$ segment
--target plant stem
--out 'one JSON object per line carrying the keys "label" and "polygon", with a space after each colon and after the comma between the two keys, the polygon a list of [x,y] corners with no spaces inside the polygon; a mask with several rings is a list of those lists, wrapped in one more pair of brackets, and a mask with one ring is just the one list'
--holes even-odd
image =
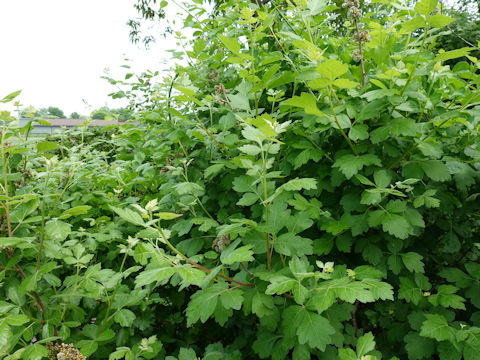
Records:
{"label": "plant stem", "polygon": [[427,35],[429,28],[425,28],[424,34],[421,45],[416,58],[414,64],[407,80],[405,84],[400,93],[400,96],[404,96],[403,95],[407,87],[412,80],[415,74],[416,70],[419,60],[421,52],[423,51]]}
{"label": "plant stem", "polygon": [[198,197],[198,196],[192,193],[192,194],[196,200],[199,205],[208,217],[213,220],[216,221],[213,217],[206,209],[201,201]]}
{"label": "plant stem", "polygon": [[48,183],[50,176],[50,171],[47,171],[47,173],[44,186],[42,199],[41,216],[42,218],[41,222],[40,239],[39,250],[37,255],[36,268],[36,272],[38,272],[40,266],[41,260],[41,255],[43,248],[45,233],[45,201]]}
{"label": "plant stem", "polygon": [[348,137],[341,126],[338,120],[333,106],[331,92],[333,92],[333,89],[330,88],[329,91],[329,100],[332,113],[334,117],[335,122],[337,125],[343,137],[344,137],[354,153],[358,158],[359,154],[353,144]]}
{"label": "plant stem", "polygon": [[[4,194],[7,199],[5,202],[5,211],[7,223],[8,236],[13,237],[10,214],[9,203],[8,197],[9,197],[8,185],[7,170],[7,164],[5,150],[5,131],[1,131],[1,151],[2,167],[4,187]],[[32,291],[33,294],[40,308],[42,315],[45,311],[45,307],[39,295],[36,291]],[[17,271],[21,276],[24,280],[27,276],[17,262],[15,265]],[[13,257],[13,250],[9,248],[6,252],[8,257],[11,258]]]}
{"label": "plant stem", "polygon": [[253,277],[255,277],[255,276],[252,272],[247,269],[243,262],[240,262],[240,263],[242,267],[247,273]]}
{"label": "plant stem", "polygon": [[[169,241],[164,234],[160,226],[157,228],[166,245],[174,252],[182,258],[193,266],[206,272],[210,274],[211,270],[206,268],[195,262],[189,258],[173,246]],[[215,275],[226,280],[240,285],[252,287],[254,285],[252,284],[246,283],[238,281],[222,274],[219,273]]]}
{"label": "plant stem", "polygon": [[[121,279],[116,283],[114,291],[111,298],[111,301],[109,301],[107,307],[106,314],[102,323],[102,325],[100,328],[99,334],[102,332],[108,320],[110,311],[111,310],[111,306],[114,300],[120,283],[121,283]],[[126,261],[126,256],[127,258],[129,247],[125,252],[119,271],[120,275],[122,273],[124,265]]]}
{"label": "plant stem", "polygon": [[[262,147],[261,152],[263,167],[263,183],[264,197],[264,201],[268,200],[268,194],[266,177],[267,173],[266,164],[266,159],[263,147],[261,144]],[[270,238],[269,233],[265,232],[266,245],[267,253],[267,266],[269,273],[271,270],[271,262],[272,254],[270,251]],[[269,222],[269,203],[265,202],[265,216],[266,225],[268,226]]]}
{"label": "plant stem", "polygon": [[360,57],[360,61],[362,73],[362,88],[365,87],[366,81],[366,74],[364,64],[363,54],[362,47],[362,43],[361,39],[360,32],[357,19],[355,18],[354,20],[355,24],[358,42],[359,53]]}
{"label": "plant stem", "polygon": [[73,295],[76,291],[78,284],[78,279],[80,270],[80,266],[76,266],[76,272],[74,284],[72,291],[70,291],[68,299],[68,302],[65,304],[64,305],[61,318],[60,323],[62,322],[65,316],[67,307],[71,302]]}
{"label": "plant stem", "polygon": [[197,121],[201,127],[206,133],[219,147],[220,148],[231,156],[233,156],[232,155],[228,149],[213,136],[201,121],[198,117],[196,113],[194,112],[195,117]]}

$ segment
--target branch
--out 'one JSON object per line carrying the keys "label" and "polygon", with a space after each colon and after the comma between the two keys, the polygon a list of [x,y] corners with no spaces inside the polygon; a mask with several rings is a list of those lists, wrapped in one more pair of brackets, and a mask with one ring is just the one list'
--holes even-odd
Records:
{"label": "branch", "polygon": [[355,24],[358,42],[359,52],[360,61],[361,65],[362,75],[362,88],[365,87],[366,81],[366,75],[365,71],[363,55],[362,48],[362,43],[361,36],[359,28],[357,19],[355,18],[354,20]]}
{"label": "branch", "polygon": [[355,308],[351,313],[351,317],[352,323],[354,330],[354,336],[357,337],[358,329],[358,327],[356,317],[356,313],[359,305],[359,301],[357,299],[354,304]]}

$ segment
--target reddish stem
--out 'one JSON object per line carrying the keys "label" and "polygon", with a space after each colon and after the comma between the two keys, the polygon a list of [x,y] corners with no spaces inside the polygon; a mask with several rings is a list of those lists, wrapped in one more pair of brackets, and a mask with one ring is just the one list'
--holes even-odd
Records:
{"label": "reddish stem", "polygon": [[365,71],[363,55],[362,48],[362,44],[359,27],[358,24],[357,19],[354,19],[356,28],[358,42],[360,59],[362,74],[362,89],[365,85],[366,81],[366,75]]}
{"label": "reddish stem", "polygon": [[[8,201],[7,203],[6,201],[5,207],[6,213],[7,225],[8,233],[9,237],[13,237],[13,233],[12,231],[10,218]],[[45,307],[39,295],[36,291],[32,292],[40,308],[42,315],[45,311]],[[24,280],[27,276],[22,269],[17,263],[15,266],[16,270],[21,276]],[[7,250],[7,256],[10,258],[14,257],[13,256],[13,248],[12,250],[11,248]]]}

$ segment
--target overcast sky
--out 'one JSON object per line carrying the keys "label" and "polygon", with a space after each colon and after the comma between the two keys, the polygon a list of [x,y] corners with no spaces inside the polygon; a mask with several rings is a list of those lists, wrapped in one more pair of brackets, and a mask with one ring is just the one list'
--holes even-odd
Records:
{"label": "overcast sky", "polygon": [[83,99],[93,108],[98,108],[106,104],[113,108],[125,105],[122,101],[109,99],[108,94],[116,89],[100,78],[107,67],[114,73],[120,73],[125,55],[132,60],[136,71],[140,72],[148,69],[155,70],[166,67],[160,63],[170,56],[164,51],[175,47],[175,41],[158,40],[149,51],[129,43],[129,29],[125,22],[137,16],[131,0],[0,0],[0,98],[14,91],[22,89],[22,93],[19,99],[24,106],[32,105],[36,108],[51,106],[56,106],[64,110],[67,116],[74,111],[84,114],[89,114],[91,110],[84,105]]}

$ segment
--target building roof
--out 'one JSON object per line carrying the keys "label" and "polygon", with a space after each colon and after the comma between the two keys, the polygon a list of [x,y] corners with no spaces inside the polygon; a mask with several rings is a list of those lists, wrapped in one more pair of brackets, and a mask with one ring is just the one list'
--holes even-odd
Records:
{"label": "building roof", "polygon": [[87,121],[89,121],[89,127],[101,127],[111,125],[120,125],[124,123],[124,122],[115,121],[97,120],[74,119],[44,119],[52,125],[48,125],[36,123],[35,122],[34,126],[59,126],[72,127],[82,125]]}

